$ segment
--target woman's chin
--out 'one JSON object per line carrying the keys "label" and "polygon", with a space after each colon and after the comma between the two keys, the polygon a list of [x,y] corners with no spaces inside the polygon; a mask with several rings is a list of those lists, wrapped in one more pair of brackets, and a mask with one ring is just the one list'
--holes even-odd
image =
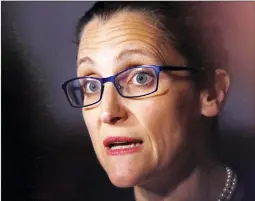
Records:
{"label": "woman's chin", "polygon": [[139,179],[140,180],[138,176],[132,175],[124,175],[112,174],[108,174],[109,180],[110,178],[111,183],[117,187],[122,188],[128,188],[133,187],[139,183]]}

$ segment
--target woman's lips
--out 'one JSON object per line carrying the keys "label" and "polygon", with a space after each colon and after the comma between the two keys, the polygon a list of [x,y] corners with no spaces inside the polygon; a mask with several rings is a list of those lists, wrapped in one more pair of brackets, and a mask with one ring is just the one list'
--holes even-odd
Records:
{"label": "woman's lips", "polygon": [[103,142],[104,145],[106,149],[107,154],[110,155],[122,155],[129,154],[137,152],[141,150],[143,146],[143,141],[139,139],[135,138],[125,137],[107,137]]}

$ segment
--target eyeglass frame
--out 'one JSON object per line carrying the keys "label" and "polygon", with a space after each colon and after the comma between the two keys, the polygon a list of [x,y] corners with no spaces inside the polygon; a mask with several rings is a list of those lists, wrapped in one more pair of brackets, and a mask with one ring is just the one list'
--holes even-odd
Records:
{"label": "eyeglass frame", "polygon": [[[108,77],[102,78],[87,76],[78,77],[70,79],[66,81],[62,84],[62,88],[66,96],[69,103],[72,107],[79,108],[88,107],[94,105],[98,103],[102,100],[104,89],[104,84],[108,82],[111,82],[114,86],[116,90],[121,97],[128,98],[136,98],[146,96],[156,92],[158,90],[159,74],[160,72],[164,70],[173,71],[195,71],[200,70],[202,69],[192,68],[187,66],[183,67],[185,66],[159,65],[138,65],[140,66],[136,66],[129,68],[125,69],[119,72],[114,75]],[[153,68],[156,74],[157,79],[156,86],[155,90],[149,93],[141,95],[135,96],[125,96],[121,94],[117,87],[115,83],[115,78],[120,74],[124,73],[124,72],[135,68]],[[71,82],[75,80],[81,79],[83,78],[88,78],[92,79],[97,80],[101,83],[101,87],[99,100],[91,104],[85,106],[85,105],[80,106],[74,105],[71,101],[71,99],[68,94],[67,89],[67,85]]]}

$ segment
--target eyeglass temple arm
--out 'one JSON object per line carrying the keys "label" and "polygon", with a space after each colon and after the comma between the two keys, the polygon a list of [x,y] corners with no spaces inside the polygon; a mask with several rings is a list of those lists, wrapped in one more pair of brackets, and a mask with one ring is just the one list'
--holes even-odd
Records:
{"label": "eyeglass temple arm", "polygon": [[160,70],[165,70],[178,71],[189,70],[187,71],[199,70],[194,68],[189,67],[179,66],[160,66],[160,68],[159,66]]}

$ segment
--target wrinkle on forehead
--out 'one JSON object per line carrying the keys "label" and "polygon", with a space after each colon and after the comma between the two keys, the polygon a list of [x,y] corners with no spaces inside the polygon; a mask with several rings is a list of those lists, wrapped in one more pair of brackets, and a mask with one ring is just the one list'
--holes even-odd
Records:
{"label": "wrinkle on forehead", "polygon": [[[158,20],[156,20],[150,16],[146,12],[140,11],[133,11],[123,10],[121,11],[116,13],[106,19],[103,19],[99,16],[95,17],[92,21],[97,21],[97,23],[92,25],[91,23],[90,26],[92,29],[96,28],[100,28],[107,24],[108,28],[112,28],[120,25],[122,26],[126,24],[127,25],[131,25],[138,29],[139,25],[143,28],[144,27],[150,28],[148,29],[153,30],[159,34],[164,35],[163,31],[156,26],[158,23],[159,25]],[[87,31],[89,31],[89,28],[87,28]]]}
{"label": "wrinkle on forehead", "polygon": [[[162,40],[164,35],[163,32],[158,29],[154,26],[147,22],[147,19],[143,19],[144,17],[140,14],[131,14],[124,13],[121,15],[116,15],[116,17],[113,17],[108,21],[104,23],[101,23],[99,18],[96,18],[89,23],[85,28],[82,35],[81,40],[81,46],[85,46],[88,48],[98,45],[105,42],[112,42],[114,43],[119,41],[114,39],[127,36],[128,37],[134,37],[143,38],[153,40],[156,38]],[[94,43],[90,43],[92,39]]]}
{"label": "wrinkle on forehead", "polygon": [[178,57],[178,53],[174,48],[170,47],[170,44],[168,40],[165,36],[162,30],[159,29],[150,22],[152,19],[146,17],[140,13],[130,12],[121,12],[114,15],[109,19],[104,22],[100,22],[100,18],[95,18],[85,27],[81,36],[78,55],[78,59],[83,57],[89,53],[98,51],[104,48],[111,47],[130,47],[131,43],[133,47],[137,46],[144,48],[153,53],[162,63],[166,64],[170,62]]}

